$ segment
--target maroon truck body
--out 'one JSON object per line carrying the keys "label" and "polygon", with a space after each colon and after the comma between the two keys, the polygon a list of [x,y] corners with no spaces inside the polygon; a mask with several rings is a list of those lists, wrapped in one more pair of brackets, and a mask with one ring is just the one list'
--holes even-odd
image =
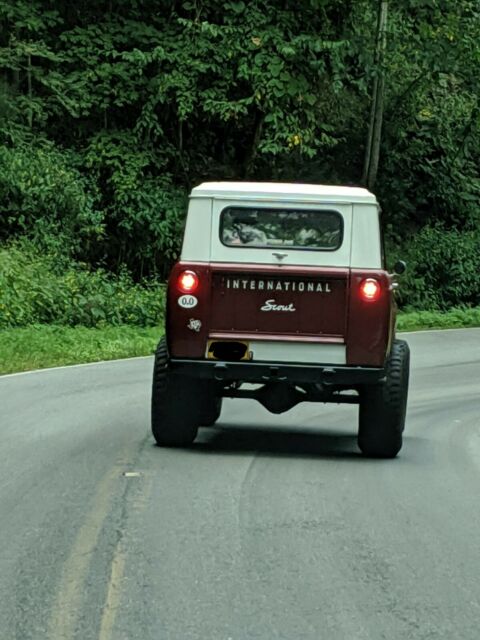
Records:
{"label": "maroon truck body", "polygon": [[[267,265],[250,265],[247,273],[244,265],[192,263],[178,262],[172,270],[168,285],[167,322],[168,349],[173,358],[202,359],[206,357],[207,342],[212,339],[237,340],[274,340],[316,343],[346,344],[347,366],[383,367],[389,348],[395,311],[391,278],[385,271],[313,267],[278,267]],[[198,303],[194,310],[181,308],[177,303],[179,297],[178,278],[186,270],[193,270],[199,277],[199,286],[195,293]],[[381,283],[381,294],[376,301],[364,301],[360,295],[359,286],[366,278],[374,278]],[[296,313],[262,313],[261,308],[267,298],[274,299],[277,305],[295,304]],[[199,333],[193,333],[187,326],[192,315],[202,323]]]}

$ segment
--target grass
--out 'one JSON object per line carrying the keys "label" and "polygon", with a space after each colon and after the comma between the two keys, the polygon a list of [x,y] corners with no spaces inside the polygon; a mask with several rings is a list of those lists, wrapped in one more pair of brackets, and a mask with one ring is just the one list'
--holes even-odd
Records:
{"label": "grass", "polygon": [[146,328],[127,326],[96,328],[54,326],[50,325],[36,325],[25,328],[16,328],[0,330],[0,374],[10,373],[57,366],[148,355],[152,354],[163,330],[159,328]]}
{"label": "grass", "polygon": [[[65,365],[148,355],[152,354],[162,332],[160,328],[145,328],[130,326],[95,328],[54,326],[55,325],[35,325],[30,327],[0,330],[0,374]],[[399,331],[472,327],[480,326],[480,307],[472,309],[453,309],[447,312],[417,311],[399,313],[397,326]]]}
{"label": "grass", "polygon": [[397,322],[397,327],[399,331],[412,331],[432,329],[446,329],[457,328],[480,327],[480,306],[473,308],[456,308],[445,312],[429,311],[417,311],[403,312],[399,314]]}

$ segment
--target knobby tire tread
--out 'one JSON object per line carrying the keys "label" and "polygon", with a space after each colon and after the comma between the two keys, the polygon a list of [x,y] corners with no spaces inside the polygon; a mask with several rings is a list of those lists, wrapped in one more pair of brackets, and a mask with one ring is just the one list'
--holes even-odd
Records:
{"label": "knobby tire tread", "polygon": [[152,387],[151,415],[152,419],[152,433],[157,443],[161,446],[185,446],[191,444],[196,437],[200,420],[200,397],[193,380],[177,376],[173,383],[168,365],[169,359],[167,346],[165,338],[161,338],[155,353]]}
{"label": "knobby tire tread", "polygon": [[386,368],[386,380],[383,384],[365,388],[361,393],[359,419],[359,431],[358,444],[363,453],[369,457],[392,458],[396,456],[402,447],[403,441],[402,434],[404,430],[409,377],[409,364],[410,360],[408,344],[402,340],[394,340]]}

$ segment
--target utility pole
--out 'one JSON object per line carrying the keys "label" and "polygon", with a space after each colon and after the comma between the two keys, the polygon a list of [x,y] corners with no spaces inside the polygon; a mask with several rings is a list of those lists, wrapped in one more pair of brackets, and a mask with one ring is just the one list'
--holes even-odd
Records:
{"label": "utility pole", "polygon": [[387,40],[387,30],[388,0],[378,0],[378,13],[375,54],[375,74],[372,97],[371,109],[364,163],[362,182],[367,188],[371,189],[375,186],[379,163],[384,106],[385,80],[384,63]]}

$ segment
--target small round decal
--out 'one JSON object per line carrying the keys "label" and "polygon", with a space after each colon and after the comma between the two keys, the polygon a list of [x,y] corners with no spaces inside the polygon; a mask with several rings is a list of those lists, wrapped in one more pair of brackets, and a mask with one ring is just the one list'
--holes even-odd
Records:
{"label": "small round decal", "polygon": [[195,296],[191,295],[183,295],[178,299],[178,303],[180,307],[187,309],[189,309],[193,308],[197,305],[198,301],[198,300]]}

